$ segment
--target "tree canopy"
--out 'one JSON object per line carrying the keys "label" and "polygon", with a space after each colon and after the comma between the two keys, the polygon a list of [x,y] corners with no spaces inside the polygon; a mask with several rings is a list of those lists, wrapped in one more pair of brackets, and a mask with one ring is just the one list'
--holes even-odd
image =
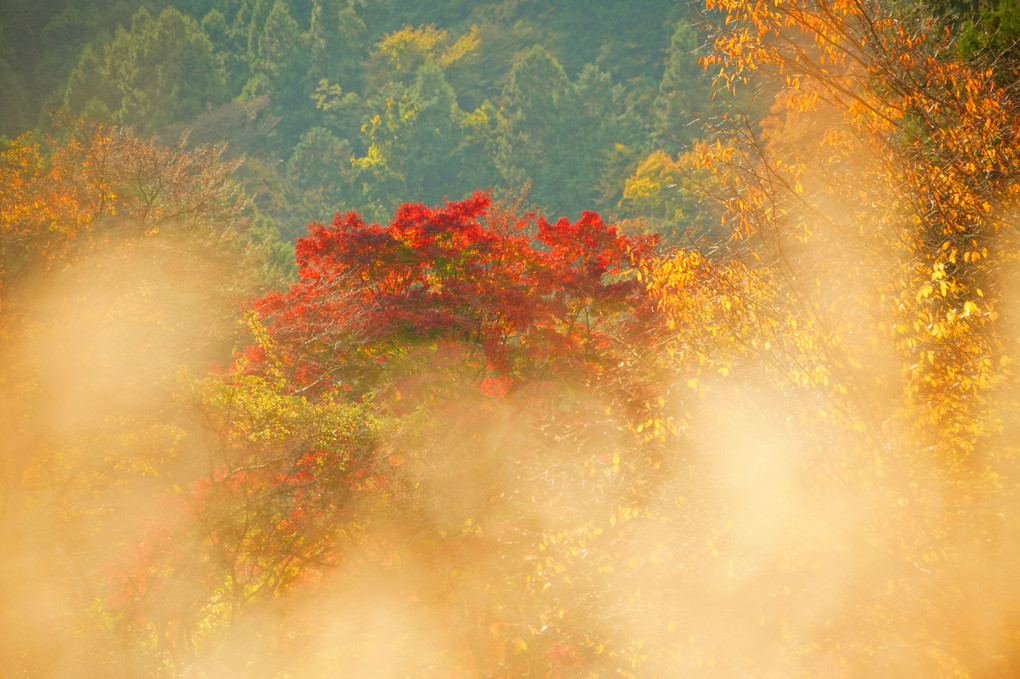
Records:
{"label": "tree canopy", "polygon": [[1020,557],[1018,242],[1020,120],[1011,4],[709,0],[703,8],[662,2],[222,2],[74,4],[50,0],[0,6],[0,79],[10,96],[0,108],[0,305],[0,667],[16,676],[309,677],[1014,677],[1020,669],[1020,600],[1014,580]]}

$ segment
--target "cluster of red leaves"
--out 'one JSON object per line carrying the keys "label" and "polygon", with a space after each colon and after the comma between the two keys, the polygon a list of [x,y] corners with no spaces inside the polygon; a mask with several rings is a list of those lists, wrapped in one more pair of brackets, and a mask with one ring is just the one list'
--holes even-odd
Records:
{"label": "cluster of red leaves", "polygon": [[[314,223],[295,248],[300,278],[289,289],[253,301],[255,342],[233,368],[218,375],[226,391],[212,390],[203,419],[216,438],[215,467],[181,494],[185,521],[123,568],[121,608],[155,624],[160,637],[172,622],[180,628],[178,646],[187,648],[189,631],[179,607],[152,609],[182,582],[193,584],[194,609],[209,617],[283,595],[341,564],[350,578],[362,570],[397,568],[415,540],[414,557],[430,563],[433,574],[453,572],[469,551],[476,555],[499,544],[477,535],[407,535],[430,516],[431,499],[419,497],[421,485],[448,481],[434,469],[452,469],[476,457],[474,449],[443,443],[445,459],[425,462],[416,454],[421,440],[413,425],[378,448],[369,434],[347,432],[339,414],[332,434],[321,418],[357,404],[399,418],[443,394],[440,422],[458,422],[458,402],[482,407],[470,413],[471,426],[484,427],[487,407],[529,382],[528,403],[541,403],[545,422],[561,416],[570,428],[577,409],[556,410],[553,382],[597,379],[616,370],[625,359],[617,347],[634,345],[632,333],[642,333],[653,305],[643,285],[628,273],[652,253],[653,240],[623,236],[590,211],[575,222],[515,214],[493,206],[490,195],[480,192],[465,200],[436,207],[402,205],[388,225],[367,224],[356,214],[337,215],[329,226]],[[576,647],[563,642],[548,654],[549,676],[566,676],[581,662]],[[486,491],[456,505],[484,511],[497,495]]]}
{"label": "cluster of red leaves", "polygon": [[248,356],[255,369],[271,358],[281,364],[295,388],[356,383],[370,368],[424,340],[477,347],[479,378],[492,393],[505,393],[511,380],[535,375],[534,369],[579,367],[596,360],[595,355],[612,342],[611,333],[627,332],[614,319],[622,311],[633,311],[644,303],[639,283],[622,275],[651,252],[651,239],[626,237],[591,211],[575,222],[564,219],[552,223],[531,214],[509,215],[493,207],[489,194],[480,191],[466,200],[435,208],[410,203],[400,207],[389,225],[367,224],[356,213],[338,214],[329,226],[314,223],[296,248],[300,279],[288,291],[263,297],[254,306],[268,332],[269,343],[249,350]]}

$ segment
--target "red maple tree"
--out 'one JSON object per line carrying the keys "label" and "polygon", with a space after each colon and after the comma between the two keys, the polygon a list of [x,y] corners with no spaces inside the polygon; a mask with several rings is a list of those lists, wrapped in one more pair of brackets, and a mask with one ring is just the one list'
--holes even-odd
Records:
{"label": "red maple tree", "polygon": [[420,204],[403,204],[389,225],[366,224],[357,213],[338,214],[329,226],[313,223],[296,248],[300,279],[288,290],[258,299],[253,306],[266,331],[266,339],[246,352],[254,370],[271,358],[283,369],[294,388],[317,391],[339,385],[363,387],[391,357],[425,341],[466,349],[468,363],[477,370],[477,382],[491,385],[495,379],[504,385],[533,377],[554,365],[559,370],[597,369],[614,337],[639,330],[645,297],[637,281],[621,274],[651,253],[652,239],[626,237],[591,211],[573,223],[564,218],[553,223],[529,213],[518,215],[494,206],[488,193],[478,192],[466,200],[433,209]]}

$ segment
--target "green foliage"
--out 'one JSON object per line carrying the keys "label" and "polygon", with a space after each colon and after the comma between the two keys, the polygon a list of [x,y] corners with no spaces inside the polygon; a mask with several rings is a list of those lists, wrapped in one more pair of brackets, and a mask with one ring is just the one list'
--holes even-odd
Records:
{"label": "green foliage", "polygon": [[318,82],[310,71],[308,35],[299,28],[297,21],[290,15],[285,0],[275,0],[260,31],[255,31],[253,26],[249,37],[250,45],[254,44],[253,55],[249,62],[252,74],[242,93],[243,98],[267,97],[270,103],[270,111],[280,119],[274,131],[273,146],[283,150],[290,148],[314,118],[314,104],[311,97]]}
{"label": "green foliage", "polygon": [[438,201],[453,191],[467,190],[484,182],[498,179],[490,159],[496,131],[496,113],[490,103],[469,117],[460,110],[455,94],[439,65],[429,57],[419,68],[413,85],[405,89],[393,84],[389,89],[390,95],[378,104],[382,108],[367,122],[365,130],[369,146],[365,155],[353,161],[356,172],[355,183],[376,208],[375,216],[392,211],[396,206],[384,198],[394,185],[402,185],[408,194],[422,201]]}
{"label": "green foliage", "polygon": [[[381,220],[392,211],[392,198],[402,190],[406,190],[406,184],[403,176],[396,172],[388,163],[380,146],[370,145],[365,156],[359,156],[352,161],[351,187],[353,200],[361,207],[368,219]],[[389,107],[395,106],[394,102],[389,102]]]}
{"label": "green foliage", "polygon": [[11,48],[6,42],[4,33],[0,31],[0,90],[5,94],[0,105],[0,120],[2,124],[0,132],[15,135],[27,127],[28,115],[28,101],[25,89],[18,74],[12,67],[10,60],[12,56]]}
{"label": "green foliage", "polygon": [[660,235],[666,248],[707,246],[710,241],[724,240],[720,220],[720,211],[717,202],[711,199],[713,187],[718,188],[719,180],[698,166],[698,156],[693,153],[683,154],[676,158],[662,151],[657,151],[644,158],[627,179],[620,203],[623,213],[633,220],[632,225],[641,230],[648,230]]}
{"label": "green foliage", "polygon": [[562,157],[569,152],[567,140],[574,128],[569,119],[576,111],[571,84],[559,63],[540,46],[535,46],[514,65],[502,94],[503,112],[499,132],[500,151],[497,160],[501,171],[512,186],[520,186],[528,181],[532,181],[531,197],[540,205],[547,205],[558,200],[571,201],[575,196],[564,191],[559,182],[565,169]]}
{"label": "green foliage", "polygon": [[303,51],[304,47],[301,43],[302,35],[295,20],[291,17],[286,3],[282,0],[274,0],[261,32],[257,37],[253,71],[257,74],[264,74],[276,85],[283,85],[285,77],[293,75],[295,70],[293,66],[299,52]]}
{"label": "green foliage", "polygon": [[496,163],[498,148],[498,134],[500,115],[498,110],[488,99],[473,111],[465,114],[460,118],[460,140],[459,159],[462,164],[460,175],[460,185],[463,190],[476,186],[499,186],[504,182]]}
{"label": "green foliage", "polygon": [[287,183],[294,196],[290,199],[292,204],[301,206],[299,222],[323,221],[334,212],[343,211],[353,154],[347,142],[338,138],[327,129],[316,127],[305,132],[286,163]]}
{"label": "green foliage", "polygon": [[518,3],[502,3],[501,9],[510,14],[509,24],[516,22],[528,24],[535,32],[530,41],[540,43],[559,60],[572,77],[589,64],[595,64],[601,69],[610,72],[617,82],[627,82],[648,74],[657,81],[660,74],[662,49],[667,43],[676,17],[696,9],[696,5],[659,0],[618,0],[608,3],[586,0],[567,0],[560,2],[528,6]]}
{"label": "green foliage", "polygon": [[1005,86],[1016,83],[1017,75],[1015,71],[1020,64],[1020,3],[1015,0],[1001,0],[981,8],[980,15],[965,23],[959,41],[959,49],[963,57],[991,67],[996,71],[998,81]]}
{"label": "green foliage", "polygon": [[403,176],[409,187],[414,187],[415,199],[430,202],[440,200],[446,193],[459,189],[457,178],[460,168],[457,156],[459,136],[458,124],[462,115],[458,107],[454,91],[446,81],[443,72],[435,62],[429,59],[418,70],[414,86],[409,92],[401,113],[399,126],[405,130],[392,129],[391,134],[403,146],[402,150],[390,148],[389,153],[396,162],[397,171]]}
{"label": "green foliage", "polygon": [[[256,157],[268,166],[288,161],[311,128],[325,128],[360,158],[348,183],[334,187],[330,198],[303,195],[301,186],[280,186],[281,200],[262,200],[266,216],[286,221],[348,205],[382,216],[402,200],[415,197],[430,201],[487,186],[516,193],[528,183],[537,205],[574,215],[587,208],[613,209],[622,192],[624,180],[655,138],[650,105],[661,76],[661,54],[678,10],[669,3],[601,5],[582,2],[535,8],[504,2],[457,2],[424,7],[400,0],[377,4],[342,0],[291,2],[284,0],[190,0],[161,12],[123,0],[111,8],[46,0],[59,9],[48,16],[22,8],[43,31],[46,46],[33,58],[18,35],[5,28],[8,58],[0,54],[0,75],[7,84],[6,117],[19,120],[6,128],[12,137],[35,118],[43,98],[78,115],[107,120],[172,137],[190,128],[201,141],[231,140],[231,152]],[[541,104],[544,73],[535,72],[537,91],[529,93],[522,83],[535,45],[568,67],[553,66],[551,105]],[[257,196],[267,196],[265,182],[250,189]]]}
{"label": "green foliage", "polygon": [[[724,82],[771,77],[745,119],[719,120],[710,144],[693,120],[708,114],[710,90],[693,57],[701,41],[674,2],[329,0],[186,0],[163,12],[130,1],[12,0],[0,8],[0,112],[12,128],[29,124],[45,98],[28,84],[60,89],[73,113],[121,121],[122,128],[55,125],[55,132],[0,140],[0,667],[13,676],[540,678],[714,676],[1015,676],[1020,634],[1015,576],[1020,538],[1018,238],[1020,119],[1015,98],[1017,3],[943,3],[952,22],[972,21],[958,43],[913,5],[890,12],[840,0],[710,0],[722,23],[708,61]],[[127,124],[165,136],[192,129],[172,146],[136,137]],[[530,185],[532,204],[580,219],[542,220],[520,197]],[[624,217],[619,230],[589,209],[604,206]],[[674,138],[695,148],[675,156]]]}
{"label": "green foliage", "polygon": [[588,207],[599,206],[599,179],[614,145],[633,142],[634,136],[624,118],[625,112],[622,89],[612,84],[608,75],[589,65],[572,84],[557,60],[537,44],[514,65],[502,94],[502,113],[497,134],[499,147],[496,162],[506,181],[513,187],[531,183],[530,197],[536,204],[550,211],[567,214],[577,214]]}
{"label": "green foliage", "polygon": [[703,125],[711,110],[712,92],[710,78],[698,62],[701,51],[701,38],[684,19],[677,23],[667,54],[666,65],[653,108],[656,131],[661,141],[675,140],[689,147],[692,143],[704,136]]}
{"label": "green foliage", "polygon": [[[34,95],[55,106],[59,104],[61,94],[69,76],[79,59],[82,49],[97,37],[112,34],[118,23],[117,14],[124,12],[123,6],[110,13],[103,8],[86,4],[67,3],[61,10],[50,17],[40,33],[40,60],[34,66],[33,73],[36,79],[33,85]],[[129,19],[130,15],[126,15],[123,19]]]}
{"label": "green foliage", "polygon": [[130,30],[118,29],[113,39],[101,48],[86,49],[72,73],[64,98],[66,107],[77,111],[90,107],[94,110],[107,111],[114,122],[136,125],[147,131],[156,131],[172,123],[193,118],[208,108],[224,101],[225,85],[222,74],[217,70],[211,44],[195,20],[172,9],[166,9],[155,18],[143,8],[133,18]]}
{"label": "green foliage", "polygon": [[373,47],[367,66],[369,93],[380,91],[393,82],[409,86],[416,77],[418,71],[428,60],[447,67],[477,47],[477,41],[472,32],[455,40],[445,31],[430,25],[416,27],[407,27],[387,35]]}
{"label": "green foliage", "polygon": [[324,79],[337,83],[347,92],[359,92],[363,89],[362,52],[367,28],[365,23],[351,7],[338,2],[324,2],[317,5],[312,15],[311,27],[308,34],[312,52],[310,56],[311,67],[310,78]]}

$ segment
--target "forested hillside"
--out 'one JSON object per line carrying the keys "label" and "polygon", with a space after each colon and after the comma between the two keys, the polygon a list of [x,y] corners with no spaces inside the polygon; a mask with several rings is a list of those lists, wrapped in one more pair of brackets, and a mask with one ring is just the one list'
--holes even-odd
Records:
{"label": "forested hillside", "polygon": [[773,677],[1014,677],[1020,675],[1020,114],[1016,3],[707,0],[706,5],[652,1],[474,2],[199,0],[184,2],[9,0],[0,7],[0,507],[0,677],[364,678]]}
{"label": "forested hillside", "polygon": [[576,217],[585,209],[616,210],[629,174],[651,150],[671,147],[669,134],[691,141],[691,111],[706,105],[709,82],[696,64],[702,39],[690,28],[693,8],[670,2],[484,3],[220,1],[184,3],[41,3],[13,1],[1,9],[0,74],[7,95],[0,111],[0,132],[12,138],[30,128],[49,129],[49,109],[130,127],[170,142],[186,131],[193,142],[228,142],[228,155],[247,157],[238,175],[261,212],[289,239],[300,235],[309,220],[327,221],[338,210],[356,209],[375,219],[386,218],[402,201],[460,198],[482,187],[513,194],[531,185],[530,199],[541,209]]}

